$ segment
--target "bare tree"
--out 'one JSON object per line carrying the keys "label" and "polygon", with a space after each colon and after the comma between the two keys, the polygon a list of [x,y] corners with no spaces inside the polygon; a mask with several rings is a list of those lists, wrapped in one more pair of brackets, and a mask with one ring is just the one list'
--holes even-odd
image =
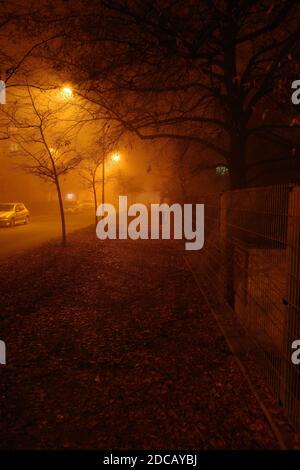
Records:
{"label": "bare tree", "polygon": [[[81,85],[83,95],[107,113],[106,119],[117,122],[128,131],[133,132],[143,139],[171,138],[197,142],[208,152],[218,155],[218,159],[228,165],[232,189],[247,185],[247,168],[249,164],[249,142],[268,136],[274,140],[279,136],[284,140],[283,145],[294,148],[300,123],[292,120],[296,113],[290,101],[290,83],[300,72],[298,61],[300,41],[300,5],[296,0],[282,0],[278,3],[271,0],[238,1],[184,0],[175,1],[115,0],[92,1],[80,0],[74,3],[59,1],[49,10],[41,8],[34,15],[37,33],[42,35],[41,45],[35,40],[34,51],[38,51],[40,57],[49,58],[56,70],[72,73],[74,81]],[[283,102],[287,103],[285,113],[282,113]]]}
{"label": "bare tree", "polygon": [[[60,63],[74,72],[74,79],[83,80],[86,97],[108,109],[111,119],[117,120],[129,131],[134,132],[143,139],[170,138],[196,142],[228,164],[232,189],[246,186],[247,160],[247,150],[250,139],[272,133],[286,135],[293,141],[298,124],[290,125],[295,109],[290,105],[284,116],[281,110],[283,100],[290,104],[290,81],[300,72],[297,57],[300,45],[299,4],[296,0],[284,0],[277,2],[270,0],[240,1],[206,0],[197,2],[190,0],[149,2],[144,0],[127,1],[121,0],[105,0],[101,3],[90,1],[83,16],[73,16],[73,31],[70,27],[66,34],[66,43],[59,56]],[[76,51],[81,44],[80,61]],[[111,95],[117,97],[111,106]]]}
{"label": "bare tree", "polygon": [[77,167],[83,157],[76,150],[72,143],[74,136],[74,122],[70,123],[64,119],[64,115],[70,111],[68,103],[61,103],[57,104],[53,98],[48,96],[45,92],[27,87],[20,94],[16,105],[6,112],[6,116],[9,120],[13,131],[11,131],[11,138],[17,145],[19,150],[14,154],[22,159],[21,167],[27,172],[51,183],[55,185],[59,206],[61,223],[62,245],[65,246],[67,239],[63,200],[60,183],[61,176],[65,175]]}
{"label": "bare tree", "polygon": [[100,124],[100,132],[98,129],[97,133],[98,137],[96,143],[92,146],[88,152],[85,152],[85,157],[81,167],[80,176],[89,190],[92,190],[95,212],[95,224],[97,225],[98,220],[96,215],[98,204],[98,187],[102,186],[102,202],[104,205],[105,195],[105,184],[112,179],[112,175],[108,176],[105,175],[105,164],[110,154],[114,149],[121,136],[108,122]]}
{"label": "bare tree", "polygon": [[100,185],[102,181],[101,176],[100,178],[99,172],[100,168],[103,163],[103,156],[100,152],[94,151],[95,152],[88,153],[85,157],[82,167],[79,173],[81,178],[86,186],[92,193],[93,195],[95,219],[95,224],[96,226],[98,221],[96,213],[98,205],[98,200],[97,189]]}
{"label": "bare tree", "polygon": [[191,142],[180,142],[176,150],[171,162],[172,170],[176,179],[178,180],[180,188],[180,194],[182,205],[186,202],[188,195],[188,186],[191,181],[192,177],[192,173],[190,167],[189,169],[188,154],[191,146]]}

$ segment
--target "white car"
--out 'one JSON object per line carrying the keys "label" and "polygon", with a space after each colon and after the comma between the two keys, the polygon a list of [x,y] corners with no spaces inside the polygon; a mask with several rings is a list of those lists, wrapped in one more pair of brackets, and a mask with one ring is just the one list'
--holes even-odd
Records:
{"label": "white car", "polygon": [[23,203],[0,203],[0,226],[8,226],[12,227],[18,224],[29,224],[29,216],[30,218],[29,212]]}

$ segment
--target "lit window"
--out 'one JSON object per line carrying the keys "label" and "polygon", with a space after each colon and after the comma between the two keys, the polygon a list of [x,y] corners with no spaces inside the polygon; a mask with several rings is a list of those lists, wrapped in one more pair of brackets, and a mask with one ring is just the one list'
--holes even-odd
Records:
{"label": "lit window", "polygon": [[216,174],[219,176],[227,176],[229,174],[229,170],[227,166],[223,165],[219,165],[217,166],[216,167]]}

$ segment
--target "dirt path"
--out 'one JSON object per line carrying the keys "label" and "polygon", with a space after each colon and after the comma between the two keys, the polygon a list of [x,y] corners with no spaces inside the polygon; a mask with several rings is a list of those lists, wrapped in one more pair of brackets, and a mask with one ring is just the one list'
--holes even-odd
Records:
{"label": "dirt path", "polygon": [[64,251],[51,245],[32,251],[15,261],[10,261],[0,267],[0,290],[1,306],[0,337],[7,345],[7,366],[1,368],[1,417],[0,448],[27,448],[42,449],[65,448],[126,449],[274,449],[277,444],[259,407],[249,390],[212,316],[196,288],[191,275],[182,260],[180,246],[166,242],[100,242],[87,230],[72,235],[70,246]]}

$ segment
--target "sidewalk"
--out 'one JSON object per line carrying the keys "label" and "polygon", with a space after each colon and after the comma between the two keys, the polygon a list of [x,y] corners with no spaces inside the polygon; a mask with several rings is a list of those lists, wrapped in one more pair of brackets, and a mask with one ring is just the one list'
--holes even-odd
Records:
{"label": "sidewalk", "polygon": [[0,267],[0,338],[7,343],[7,366],[1,368],[1,393],[0,448],[22,448],[49,449],[60,448],[133,449],[277,449],[277,443],[259,406],[249,389],[212,316],[196,287],[192,276],[182,258],[182,248],[174,242],[144,241],[98,241],[91,230],[84,230],[70,236],[70,246],[63,250],[50,244],[27,253],[21,258],[8,262]]}

